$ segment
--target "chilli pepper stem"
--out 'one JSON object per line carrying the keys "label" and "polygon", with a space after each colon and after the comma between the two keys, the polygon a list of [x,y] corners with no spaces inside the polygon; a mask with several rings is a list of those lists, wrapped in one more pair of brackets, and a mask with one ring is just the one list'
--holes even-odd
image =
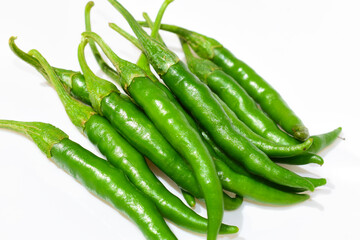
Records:
{"label": "chilli pepper stem", "polygon": [[[96,46],[94,42],[90,38],[89,43],[90,47],[94,56],[102,71],[104,71],[107,75],[113,79],[119,78],[117,72],[110,67],[104,60],[101,56],[101,55]],[[94,2],[93,1],[89,1],[86,6],[85,9],[85,27],[86,31],[92,31],[91,28],[90,12],[93,6],[94,6]]]}
{"label": "chilli pepper stem", "polygon": [[175,0],[165,0],[159,10],[154,23],[151,29],[151,32],[150,37],[156,38],[158,34],[160,27],[162,18],[166,9],[170,3],[174,1]]}
{"label": "chilli pepper stem", "polygon": [[63,103],[71,121],[72,121],[74,125],[78,127],[83,131],[85,127],[86,122],[90,119],[91,116],[95,114],[95,113],[91,107],[85,105],[69,96],[63,85],[59,82],[61,80],[55,81],[52,79],[58,79],[58,77],[53,69],[41,54],[36,50],[34,49],[29,51],[29,55],[32,55],[36,59],[37,59],[48,75],[48,79],[52,85],[56,90],[62,102]]}

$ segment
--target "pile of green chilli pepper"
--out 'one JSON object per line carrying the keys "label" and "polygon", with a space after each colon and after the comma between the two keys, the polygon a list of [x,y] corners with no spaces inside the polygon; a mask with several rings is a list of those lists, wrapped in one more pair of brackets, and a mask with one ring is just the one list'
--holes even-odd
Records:
{"label": "pile of green chilli pepper", "polygon": [[[299,165],[313,163],[322,165],[324,161],[317,153],[335,141],[341,132],[341,127],[321,135],[309,136],[308,130],[275,89],[245,63],[214,39],[178,26],[161,24],[161,20],[166,8],[173,0],[165,0],[153,22],[145,12],[143,21],[137,21],[117,0],[107,0],[127,21],[136,36],[128,33],[114,23],[110,23],[110,27],[127,39],[143,52],[136,64],[126,61],[115,54],[102,38],[91,30],[90,11],[95,3],[89,2],[85,9],[85,30],[78,48],[78,56],[81,72],[52,67],[38,50],[31,50],[26,53],[15,44],[15,37],[10,38],[9,45],[14,54],[33,67],[54,87],[71,121],[82,130],[92,143],[96,145],[107,161],[96,156],[68,138],[66,133],[48,123],[0,120],[0,127],[14,130],[28,135],[46,155],[93,193],[127,215],[139,228],[147,239],[177,239],[165,222],[165,218],[182,227],[195,232],[206,234],[208,240],[215,240],[219,234],[233,234],[239,231],[238,227],[222,223],[224,210],[230,211],[238,208],[246,198],[257,202],[276,205],[296,204],[307,200],[310,196],[305,192],[326,184],[326,179],[303,177],[281,166],[276,163]],[[189,207],[164,187],[148,166],[145,158],[152,162],[179,186]],[[159,29],[178,34],[187,62],[182,62],[166,45],[159,34]],[[120,92],[114,84],[95,75],[87,63],[84,50],[88,44],[102,71],[121,86],[124,93]],[[196,198],[206,203],[207,218],[202,217],[191,209],[196,203]],[[104,54],[110,62],[112,67],[103,58]],[[150,28],[150,35],[143,28]],[[150,64],[157,73],[152,72]]]}

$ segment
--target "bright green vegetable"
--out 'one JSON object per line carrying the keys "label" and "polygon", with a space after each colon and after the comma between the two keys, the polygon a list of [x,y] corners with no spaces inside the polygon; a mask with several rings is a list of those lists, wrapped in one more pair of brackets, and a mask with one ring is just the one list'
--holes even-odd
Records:
{"label": "bright green vegetable", "polygon": [[0,128],[7,128],[25,134],[32,139],[45,154],[55,162],[55,164],[65,171],[83,185],[91,192],[131,218],[143,233],[147,239],[158,240],[169,239],[177,239],[168,227],[152,201],[142,193],[130,182],[122,171],[113,167],[110,163],[96,156],[76,143],[68,139],[68,137],[65,133],[51,125],[39,122],[22,122],[7,120],[0,120]]}
{"label": "bright green vegetable", "polygon": [[186,41],[180,38],[184,54],[185,54],[188,67],[200,80],[207,84],[214,93],[217,94],[220,99],[225,102],[228,107],[235,113],[237,117],[253,131],[263,137],[276,143],[283,145],[293,145],[298,144],[298,141],[279,129],[277,125],[258,107],[256,103],[242,87],[238,82],[229,75],[222,71],[222,69],[209,60],[195,57],[192,53]]}
{"label": "bright green vegetable", "polygon": [[[308,130],[301,121],[289,107],[276,90],[245,63],[234,56],[229,50],[224,47],[216,40],[183,28],[171,25],[162,24],[160,28],[177,34],[187,41],[198,55],[203,58],[211,60],[225,72],[234,78],[246,91],[261,107],[264,112],[265,112],[288,133],[301,140],[305,140],[309,135]],[[146,22],[141,24],[146,26]]]}

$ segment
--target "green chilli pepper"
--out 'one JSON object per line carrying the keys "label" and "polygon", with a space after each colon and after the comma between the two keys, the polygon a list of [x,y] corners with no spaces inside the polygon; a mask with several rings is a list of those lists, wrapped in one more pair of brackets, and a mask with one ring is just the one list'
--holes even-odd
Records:
{"label": "green chilli pepper", "polygon": [[227,153],[235,159],[241,162],[249,171],[253,173],[280,184],[293,187],[300,187],[313,191],[314,187],[312,183],[296,174],[275,164],[262,152],[237,132],[234,128],[226,114],[221,106],[215,98],[210,90],[206,85],[196,78],[178,58],[175,54],[149,36],[147,34],[125,8],[115,0],[108,0],[126,19],[141,43],[143,51],[154,68],[181,103],[199,121],[200,125],[206,129],[218,145]]}
{"label": "green chilli pepper", "polygon": [[307,151],[307,152],[299,155],[287,158],[272,158],[273,161],[280,163],[290,164],[301,165],[311,163],[315,163],[321,165],[325,162],[324,161],[322,157],[316,154],[333,143],[339,136],[343,128],[339,127],[327,133],[318,135],[311,136],[309,137],[313,139],[313,143],[311,146]]}
{"label": "green chilli pepper", "polygon": [[223,195],[224,203],[224,210],[231,211],[238,209],[242,204],[243,202],[243,197],[239,195],[235,194],[235,197],[231,197],[226,193],[224,191]]}
{"label": "green chilli pepper", "polygon": [[[236,115],[241,120],[256,133],[276,143],[283,145],[294,145],[300,143],[279,129],[273,121],[257,107],[256,103],[253,100],[247,93],[233,78],[222,71],[220,69],[217,65],[208,60],[194,57],[191,52],[186,42],[181,38],[183,48],[189,68],[192,71],[212,89],[226,104]],[[314,141],[310,148],[306,151],[310,153],[317,153],[323,148],[331,144],[337,137],[340,134],[341,128],[338,128],[333,131],[320,135],[310,136]],[[301,156],[302,159],[308,159],[304,156]],[[313,159],[320,163],[318,159]],[[262,150],[266,153],[267,152],[260,148]]]}
{"label": "green chilli pepper", "polygon": [[229,75],[224,72],[214,63],[209,60],[195,57],[192,53],[187,43],[184,39],[180,38],[183,51],[185,55],[187,64],[189,68],[198,78],[209,86],[211,90],[221,98],[236,115],[244,123],[253,131],[263,137],[281,145],[298,144],[296,140],[278,128],[274,121],[267,116],[257,105],[255,101],[249,95],[238,82]]}
{"label": "green chilli pepper", "polygon": [[[237,194],[254,200],[260,202],[279,205],[286,205],[298,203],[307,200],[310,196],[301,194],[287,194],[289,193],[306,191],[306,189],[300,188],[292,188],[277,184],[249,173],[240,164],[236,163],[224,154],[204,131],[200,131],[203,137],[209,147],[213,157],[221,181],[224,189],[237,193]],[[326,184],[326,179],[322,178],[310,178],[305,178],[313,184],[315,188]]]}
{"label": "green chilli pepper", "polygon": [[[57,77],[55,72],[42,56],[35,50],[31,50],[30,54],[36,58],[46,72],[49,80],[58,93],[72,122],[78,127],[84,130],[90,141],[96,145],[102,153],[106,156],[110,163],[124,171],[131,181],[155,203],[161,213],[167,218],[179,225],[197,232],[206,232],[207,226],[207,220],[198,215],[182,203],[180,199],[170,193],[153,174],[148,167],[144,159],[126,140],[122,138],[106,119],[98,115],[89,107],[71,98],[66,91]],[[90,76],[85,76],[86,84],[90,94],[90,100],[96,102],[104,91],[96,92],[96,89],[106,89],[106,87],[100,88],[93,87],[97,82]],[[83,53],[86,42],[83,41],[79,46],[79,58],[82,68],[87,68],[86,64],[82,61],[84,58]],[[229,230],[237,231],[237,227],[228,226],[224,225],[225,231]]]}
{"label": "green chilli pepper", "polygon": [[[242,196],[255,200],[259,202],[278,205],[286,205],[298,203],[307,200],[310,196],[306,194],[298,194],[290,193],[278,190],[244,175],[235,173],[223,162],[219,160],[215,160],[215,161],[222,184],[224,188]],[[253,189],[257,189],[257,191],[253,191]],[[242,185],[242,187],[238,187]]]}
{"label": "green chilli pepper", "polygon": [[166,224],[153,202],[132,184],[121,170],[115,168],[108,162],[96,156],[76,143],[70,140],[66,134],[59,129],[49,124],[38,122],[22,122],[7,120],[0,120],[0,128],[7,128],[25,134],[32,139],[45,154],[55,162],[55,164],[65,171],[88,189],[92,193],[104,200],[114,207],[128,216],[135,222],[147,239],[159,240],[168,239],[177,239]]}
{"label": "green chilli pepper", "polygon": [[140,67],[136,65],[119,58],[95,33],[86,32],[81,35],[86,38],[91,38],[98,44],[115,67],[120,75],[120,83],[123,88],[132,98],[136,103],[142,107],[144,111],[163,135],[191,166],[202,191],[206,204],[208,215],[208,239],[216,239],[223,214],[223,205],[222,188],[212,159],[199,134],[189,123],[185,115],[179,110],[178,105],[171,100],[159,85],[153,82]]}
{"label": "green chilli pepper", "polygon": [[343,128],[339,127],[335,129],[334,130],[324,134],[316,135],[310,137],[314,139],[313,145],[309,148],[308,152],[314,153],[318,153],[319,152],[330,145],[331,144],[338,138]]}
{"label": "green chilli pepper", "polygon": [[[217,169],[220,180],[224,189],[235,193],[239,196],[242,196],[246,198],[252,199],[258,202],[279,205],[288,205],[297,203],[302,202],[309,199],[309,195],[303,194],[297,194],[285,192],[275,188],[270,184],[265,181],[253,176],[240,166],[236,169],[241,173],[237,173],[230,168],[225,162],[229,163],[229,159],[223,155],[218,156],[212,146],[214,146],[213,142],[208,137],[205,132],[201,132],[206,142],[209,146],[209,151],[212,152],[213,159]],[[318,183],[318,179],[314,180]]]}
{"label": "green chilli pepper", "polygon": [[[302,165],[311,163],[315,163],[319,165],[323,165],[324,161],[322,157],[315,154],[317,153],[334,142],[341,132],[341,128],[338,128],[330,132],[323,134],[311,136],[307,141],[311,140],[312,142],[311,146],[304,152],[298,155],[283,157],[286,155],[281,155],[281,152],[269,152],[268,147],[274,144],[262,138],[253,132],[243,122],[239,120],[234,112],[229,108],[227,104],[223,102],[220,98],[215,95],[215,97],[222,106],[232,123],[235,128],[244,136],[248,139],[260,149],[272,157],[271,159],[276,162],[297,165]],[[289,148],[294,147],[298,145],[288,146]]]}
{"label": "green chilli pepper", "polygon": [[182,189],[181,190],[182,194],[185,200],[188,204],[189,206],[193,208],[194,206],[195,208],[196,202],[195,197],[188,192]]}
{"label": "green chilli pepper", "polygon": [[[261,107],[264,112],[265,112],[288,133],[300,140],[305,140],[309,135],[308,130],[301,121],[289,107],[276,90],[245,63],[234,56],[229,50],[224,47],[216,40],[183,28],[171,25],[162,24],[160,28],[177,34],[187,41],[198,55],[203,58],[210,60],[220,67],[225,72],[234,78],[246,91]],[[142,24],[146,26],[146,23],[140,23]]]}
{"label": "green chilli pepper", "polygon": [[[295,162],[301,162],[305,164],[305,162],[310,163],[317,163],[321,165],[323,164],[323,159],[319,156],[303,151],[303,153],[295,156],[291,157],[281,154],[282,151],[273,152],[268,151],[274,149],[268,147],[275,144],[263,138],[252,131],[243,122],[239,120],[234,112],[229,108],[227,104],[222,101],[219,97],[215,95],[215,97],[221,105],[232,123],[235,129],[248,139],[255,145],[266,153],[271,156],[273,161],[275,159],[276,162],[291,163],[295,164]],[[282,148],[291,148],[299,145],[294,145],[292,146],[279,146],[275,149]],[[313,138],[310,138],[306,141],[311,141],[313,144]],[[270,149],[266,151],[262,149]],[[308,150],[309,149],[304,148],[304,150]],[[312,144],[310,147],[311,148]]]}
{"label": "green chilli pepper", "polygon": [[[288,187],[271,182],[259,177],[249,173],[245,168],[238,163],[229,158],[222,150],[218,148],[218,147],[206,133],[205,131],[201,132],[203,138],[210,147],[217,157],[215,158],[222,161],[235,172],[239,174],[244,175],[269,186],[286,192],[301,192],[306,191],[306,189],[300,188],[294,188]],[[306,177],[307,180],[313,183],[314,187],[318,187],[326,184],[326,179],[322,178],[316,179],[318,178],[312,178]],[[296,161],[300,162],[300,156],[297,160],[298,155],[289,159],[287,158],[278,158],[281,159],[286,159],[282,162],[288,164],[292,162],[292,161]],[[305,157],[301,157],[303,162],[310,161],[310,160],[303,159]]]}

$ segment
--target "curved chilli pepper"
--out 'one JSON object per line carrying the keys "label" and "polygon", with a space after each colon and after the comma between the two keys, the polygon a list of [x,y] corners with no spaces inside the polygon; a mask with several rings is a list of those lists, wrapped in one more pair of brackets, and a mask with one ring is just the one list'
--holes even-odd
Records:
{"label": "curved chilli pepper", "polygon": [[191,166],[202,191],[206,204],[208,216],[208,224],[207,239],[216,239],[219,229],[223,214],[223,201],[221,185],[212,159],[199,134],[189,123],[184,115],[161,88],[146,76],[145,72],[139,67],[118,57],[102,40],[100,37],[93,33],[86,32],[81,35],[86,38],[92,38],[102,49],[121,75],[120,83],[125,91],[133,98],[135,102],[141,106],[149,117],[159,130],[170,143],[187,161]]}
{"label": "curved chilli pepper", "polygon": [[195,197],[188,192],[182,189],[181,190],[182,194],[185,200],[189,206],[193,208],[194,206],[195,208],[196,202]]}
{"label": "curved chilli pepper", "polygon": [[311,163],[315,163],[321,165],[325,162],[324,161],[322,157],[316,154],[333,143],[339,136],[343,128],[339,127],[327,133],[318,135],[311,136],[309,137],[313,139],[313,143],[311,146],[307,151],[307,152],[296,156],[287,158],[272,158],[272,160],[279,163],[292,164],[301,165]]}
{"label": "curved chilli pepper", "polygon": [[[300,144],[285,133],[278,129],[276,125],[263,113],[259,109],[251,98],[232,78],[222,71],[213,63],[207,60],[195,58],[195,57],[191,55],[191,51],[184,40],[182,40],[182,44],[189,68],[205,83],[219,96],[215,96],[225,110],[233,124],[240,134],[247,138],[251,142],[270,157],[285,157],[297,155],[306,151],[312,144],[312,139],[308,139],[305,143]],[[269,141],[274,138],[279,140],[275,142],[288,146],[288,142],[292,142],[294,144],[290,147],[286,146],[280,146]],[[253,128],[260,130],[257,132],[259,136],[252,131]],[[265,139],[260,136],[265,136],[269,139]],[[241,117],[238,113],[241,115],[247,117]],[[281,139],[285,140],[283,144]],[[233,94],[237,95],[235,98]],[[244,119],[248,121],[241,121]]]}
{"label": "curved chilli pepper", "polygon": [[[274,144],[269,141],[267,141],[256,134],[249,129],[246,124],[239,120],[234,112],[229,108],[227,104],[222,101],[219,97],[215,95],[215,97],[222,106],[232,123],[234,127],[238,131],[260,149],[272,157],[271,159],[276,162],[281,163],[296,165],[302,165],[311,163],[315,163],[319,165],[323,165],[324,161],[322,157],[316,154],[324,148],[330,145],[339,135],[341,131],[341,128],[338,128],[330,132],[324,134],[311,136],[308,140],[303,143],[304,145],[308,141],[312,141],[311,146],[307,150],[305,148],[303,149],[307,151],[298,155],[283,157],[286,155],[282,155],[281,157],[276,156],[276,153],[268,151],[269,147]],[[289,146],[290,148],[297,145]],[[286,148],[286,145],[281,147]]]}
{"label": "curved chilli pepper", "polygon": [[218,145],[226,152],[235,159],[241,162],[249,171],[253,173],[280,184],[293,187],[301,187],[313,191],[314,187],[312,183],[296,174],[275,164],[262,152],[249,142],[242,136],[236,132],[221,106],[217,101],[208,87],[194,76],[178,58],[176,55],[153,39],[146,33],[131,15],[121,4],[114,0],[108,1],[123,15],[138,38],[149,61],[157,72],[179,100],[191,113],[209,133]]}
{"label": "curved chilli pepper", "polygon": [[[272,135],[278,140],[284,139],[285,144],[282,146],[260,136],[255,133],[245,124],[239,120],[232,110],[230,110],[234,116],[235,120],[233,120],[240,123],[235,126],[238,129],[240,134],[247,138],[257,147],[269,156],[274,157],[288,157],[301,154],[308,150],[312,144],[313,139],[308,139],[305,143],[300,143],[296,140],[292,138],[285,133],[278,129],[281,133],[287,137],[280,138],[281,134],[276,134]],[[130,41],[136,46],[141,48],[137,40],[115,24],[111,23],[111,27]],[[199,65],[198,69],[199,68],[203,75],[207,75],[203,72],[206,72],[204,65]],[[253,101],[250,98],[251,104],[252,102],[254,108],[258,109]],[[268,120],[277,128],[275,124],[269,118]],[[223,107],[230,108],[224,102]],[[292,146],[287,146],[288,142],[292,142]],[[227,88],[220,85],[220,89]],[[210,64],[215,65],[211,61]],[[169,91],[167,88],[165,90]],[[250,115],[249,113],[245,115]],[[254,118],[253,116],[249,118]],[[218,99],[221,99],[216,96]],[[171,93],[168,94],[172,95]],[[296,144],[296,146],[293,145]]]}
{"label": "curved chilli pepper", "polygon": [[[212,154],[218,173],[221,182],[224,189],[231,191],[237,194],[237,196],[243,196],[254,200],[260,202],[278,205],[286,205],[298,203],[308,199],[310,195],[288,193],[286,187],[269,182],[264,179],[260,178],[249,173],[241,166],[235,163],[224,154],[220,150],[204,131],[202,131],[202,135]],[[324,179],[314,179],[309,178],[310,183],[314,180],[315,184],[320,185]],[[290,189],[290,191],[295,192],[300,189]],[[235,167],[235,171],[231,169]],[[300,191],[304,191],[301,188]]]}
{"label": "curved chilli pepper", "polygon": [[113,167],[110,163],[98,157],[78,144],[70,140],[66,134],[59,129],[49,124],[38,122],[22,122],[7,120],[0,120],[0,128],[5,128],[17,131],[25,134],[31,138],[46,155],[54,161],[56,165],[73,177],[84,186],[92,193],[105,201],[115,208],[129,216],[137,225],[147,239],[159,240],[168,239],[177,239],[166,224],[153,202],[141,192],[130,182],[122,171]]}
{"label": "curved chilli pepper", "polygon": [[[49,77],[48,78],[58,93],[72,122],[78,127],[82,128],[92,143],[94,143],[107,158],[112,165],[123,170],[132,182],[154,202],[161,213],[167,218],[179,225],[194,231],[201,232],[206,232],[207,226],[207,220],[198,215],[182,203],[182,201],[168,191],[149,169],[143,157],[128,143],[117,132],[106,119],[98,115],[91,115],[93,112],[90,107],[86,106],[71,98],[65,90],[51,67],[41,55],[35,50],[31,50],[29,55],[32,55],[38,60],[45,70]],[[79,59],[83,60],[83,52],[86,42],[82,42],[79,47]],[[92,88],[88,90],[92,94]],[[73,115],[73,111],[79,115]],[[83,114],[90,111],[92,113]],[[238,230],[235,226],[233,229]],[[72,112],[68,112],[70,108]]]}
{"label": "curved chilli pepper", "polygon": [[[306,194],[297,194],[285,192],[278,190],[244,175],[238,174],[234,172],[223,162],[219,160],[215,160],[215,161],[222,184],[225,189],[235,192],[235,193],[254,200],[259,202],[272,204],[279,205],[288,205],[298,203],[307,200],[310,196]],[[253,190],[256,189],[256,191]]]}
{"label": "curved chilli pepper", "polygon": [[241,121],[245,123],[251,130],[263,137],[279,144],[284,145],[292,145],[299,144],[297,140],[291,137],[286,133],[279,129],[277,125],[258,107],[256,103],[242,87],[230,76],[224,72],[215,64],[209,60],[195,57],[192,53],[187,43],[184,39],[180,38],[183,51],[185,55],[187,64],[190,70],[202,81],[207,84],[214,93],[218,95],[220,99],[222,99]]}
{"label": "curved chilli pepper", "polygon": [[291,165],[304,165],[308,164],[313,163],[320,165],[320,166],[324,164],[324,161],[322,157],[318,155],[311,153],[307,152],[296,156],[283,158],[271,158],[274,162],[279,163],[281,163]]}
{"label": "curved chilli pepper", "polygon": [[[198,55],[203,58],[210,60],[220,67],[225,72],[234,78],[274,121],[280,125],[284,130],[299,140],[305,140],[309,135],[308,130],[301,121],[289,107],[277,91],[251,68],[242,61],[237,58],[227,49],[222,46],[219,42],[212,38],[207,37],[198,33],[176,26],[162,24],[160,29],[173,32],[177,34],[187,41]],[[146,23],[140,23],[142,24],[146,26]]]}
{"label": "curved chilli pepper", "polygon": [[238,209],[242,204],[243,202],[243,197],[236,194],[235,197],[231,197],[225,193],[224,194],[224,210],[231,211]]}
{"label": "curved chilli pepper", "polygon": [[[180,37],[189,68],[193,72],[213,90],[227,105],[236,115],[241,120],[255,132],[264,137],[276,143],[283,145],[292,145],[300,143],[289,136],[278,128],[270,118],[259,109],[251,98],[232,77],[221,71],[219,67],[210,61],[205,59],[200,59],[193,56],[188,46],[184,40]],[[313,155],[332,143],[339,135],[341,131],[341,127],[325,134],[309,136],[313,139],[313,143],[307,151],[310,154],[305,154],[294,160],[300,164],[304,164],[312,162],[322,165],[323,161],[319,156]],[[251,114],[251,111],[257,112],[257,114]],[[245,108],[240,111],[241,107]]]}
{"label": "curved chilli pepper", "polygon": [[343,128],[339,127],[335,129],[334,130],[324,134],[316,135],[310,137],[314,139],[313,145],[309,148],[308,152],[314,153],[318,153],[319,152],[330,145],[331,144],[338,138]]}
{"label": "curved chilli pepper", "polygon": [[[262,137],[253,132],[247,125],[237,118],[236,114],[229,108],[227,104],[222,101],[217,95],[213,94],[214,98],[218,101],[224,110],[232,124],[235,130],[247,139],[270,157],[289,157],[294,156],[305,153],[305,151],[312,147],[313,139],[311,138],[300,144],[290,146],[284,145],[279,145],[274,143],[269,140]],[[290,154],[292,151],[293,155]]]}
{"label": "curved chilli pepper", "polygon": [[[251,178],[256,181],[260,182],[274,188],[287,192],[301,192],[306,191],[306,189],[300,188],[296,188],[288,187],[271,182],[257,176],[249,173],[245,168],[238,163],[235,162],[231,159],[220,149],[218,147],[213,141],[206,133],[204,130],[200,130],[203,138],[207,144],[211,149],[211,150],[215,155],[214,159],[218,159],[225,163],[229,167],[235,172],[239,174],[244,175]],[[326,179],[322,178],[316,178],[304,177],[313,184],[315,188],[326,184]],[[301,161],[300,159],[306,157],[310,158],[313,154],[306,153],[306,154],[293,157],[290,157],[288,161]],[[280,158],[285,164],[287,158]],[[305,163],[306,159],[303,159],[302,161]],[[299,160],[297,157],[299,156]],[[311,156],[304,156],[309,155]]]}

